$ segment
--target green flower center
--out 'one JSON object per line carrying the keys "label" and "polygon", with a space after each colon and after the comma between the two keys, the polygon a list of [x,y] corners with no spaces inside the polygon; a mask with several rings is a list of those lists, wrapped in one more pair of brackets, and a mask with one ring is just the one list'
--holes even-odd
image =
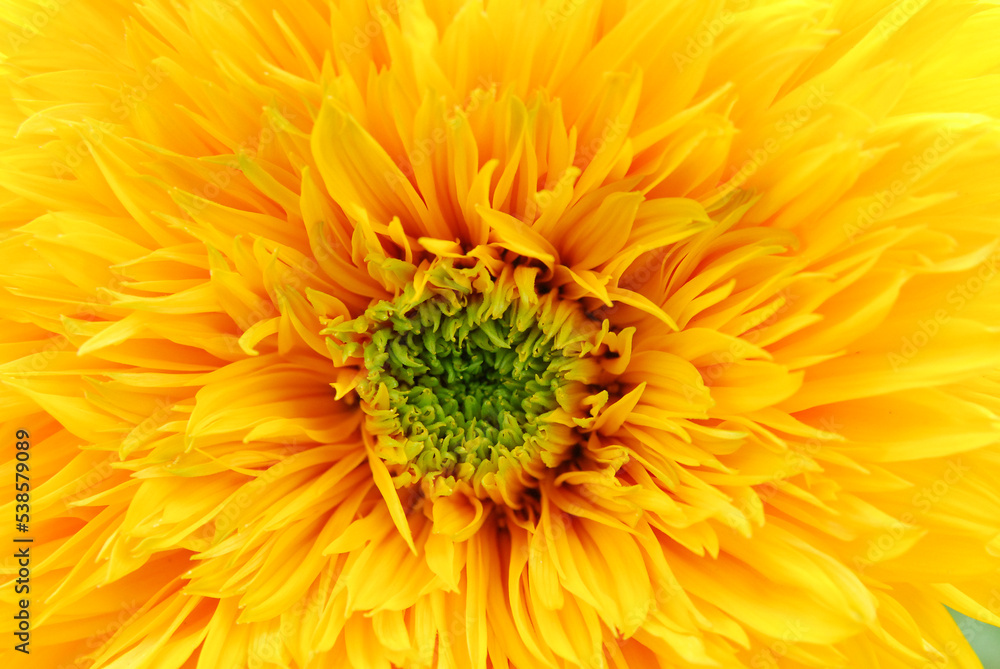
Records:
{"label": "green flower center", "polygon": [[545,436],[545,416],[559,406],[556,398],[572,361],[554,349],[552,340],[535,324],[521,330],[515,321],[516,309],[510,308],[498,318],[479,319],[482,301],[461,308],[435,301],[421,304],[415,313],[394,317],[374,333],[363,354],[369,375],[361,388],[362,397],[369,400],[383,383],[388,390],[390,410],[396,414],[401,434],[409,441],[408,461],[421,473],[436,472],[468,479],[485,461],[496,462],[500,458],[521,458],[526,445]]}
{"label": "green flower center", "polygon": [[554,295],[520,297],[494,283],[482,291],[450,282],[460,270],[450,268],[435,286],[376,303],[359,318],[330,328],[338,350],[364,367],[356,388],[367,416],[365,426],[373,442],[373,450],[387,466],[396,486],[420,485],[427,496],[446,495],[461,487],[516,507],[521,492],[570,457],[579,440],[575,421],[587,412],[579,407],[595,365],[587,355],[592,349],[593,326],[584,328],[579,304],[559,301]]}

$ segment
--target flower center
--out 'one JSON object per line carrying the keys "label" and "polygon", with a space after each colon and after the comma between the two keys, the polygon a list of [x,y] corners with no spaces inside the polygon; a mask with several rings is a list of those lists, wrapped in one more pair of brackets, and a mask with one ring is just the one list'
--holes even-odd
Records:
{"label": "flower center", "polygon": [[455,288],[455,284],[435,290],[409,291],[396,299],[377,302],[360,318],[335,328],[341,339],[354,340],[353,355],[363,360],[364,371],[357,387],[376,452],[387,465],[397,487],[419,484],[427,497],[446,495],[461,487],[477,494],[518,508],[521,491],[567,459],[578,441],[573,418],[581,416],[580,399],[587,395],[584,384],[593,370],[587,355],[593,328],[581,328],[582,315],[575,303],[561,302],[553,296],[522,296],[493,284],[488,291]]}
{"label": "flower center", "polygon": [[413,445],[412,463],[419,473],[440,472],[455,473],[466,479],[484,462],[520,456],[525,446],[537,441],[544,434],[544,416],[557,407],[556,396],[571,360],[553,350],[553,342],[534,324],[524,329],[517,328],[515,308],[510,308],[500,318],[480,317],[481,301],[460,308],[438,302],[422,304],[412,316],[393,315],[388,324],[375,332],[364,353],[369,375],[360,392],[370,402],[383,384],[388,389],[389,409],[396,414],[401,434]]}

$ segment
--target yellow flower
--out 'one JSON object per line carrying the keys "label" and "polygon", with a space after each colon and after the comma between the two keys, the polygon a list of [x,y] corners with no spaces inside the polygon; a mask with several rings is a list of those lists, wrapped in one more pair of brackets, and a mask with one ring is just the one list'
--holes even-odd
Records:
{"label": "yellow flower", "polygon": [[[1000,186],[1000,6],[984,0],[332,0],[3,0],[0,72],[0,314],[4,545],[29,551],[30,577],[8,556],[0,596],[7,613],[0,659],[63,669],[414,668],[979,667],[944,605],[994,624],[1000,613]],[[26,512],[8,486],[19,472],[30,485]]]}

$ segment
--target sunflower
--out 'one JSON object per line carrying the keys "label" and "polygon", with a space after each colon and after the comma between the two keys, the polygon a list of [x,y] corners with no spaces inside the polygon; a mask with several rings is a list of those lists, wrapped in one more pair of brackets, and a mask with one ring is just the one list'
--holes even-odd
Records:
{"label": "sunflower", "polygon": [[5,482],[2,540],[31,558],[4,558],[1,600],[18,612],[0,658],[60,669],[536,669],[628,669],[692,667],[980,667],[945,605],[984,622],[1000,623],[1000,187],[1000,6],[984,0],[121,0],[3,0],[0,70],[0,335],[5,481],[28,479],[25,515]]}

